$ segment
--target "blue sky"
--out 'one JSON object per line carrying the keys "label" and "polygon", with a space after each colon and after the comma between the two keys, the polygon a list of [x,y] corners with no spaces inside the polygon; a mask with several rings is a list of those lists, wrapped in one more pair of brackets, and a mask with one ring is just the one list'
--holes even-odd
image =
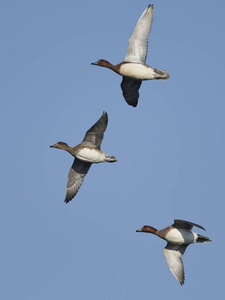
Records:
{"label": "blue sky", "polygon": [[[55,299],[105,299],[109,300],[164,299],[171,294],[174,299],[204,299],[221,298],[224,282],[224,197],[225,157],[224,78],[225,68],[224,15],[225,1],[172,1],[162,0],[153,2],[155,8],[153,24],[149,40],[147,63],[153,67],[167,70],[171,76],[168,81],[145,81],[140,88],[140,100],[137,108],[129,107],[123,99],[120,87],[121,77],[109,70],[92,66],[91,62],[104,58],[115,64],[123,61],[126,54],[128,41],[136,23],[149,2],[145,1],[114,1],[110,4],[103,1],[2,1],[0,6],[1,66],[0,76],[1,114],[1,168],[0,172],[1,190],[0,224],[1,228],[1,254],[0,291],[1,299]],[[59,140],[74,146],[81,142],[85,133],[100,117],[103,110],[109,113],[109,123],[102,145],[102,150],[117,157],[118,163],[93,165],[76,197],[68,204],[64,204],[66,181],[73,159],[69,154],[48,147]],[[163,254],[163,248],[166,243],[152,235],[140,234],[134,232],[146,223],[160,229],[172,224],[175,218],[192,221],[206,228],[206,233],[196,228],[196,232],[210,237],[213,243],[190,245],[183,258],[186,276],[185,285],[181,287],[170,272]]]}

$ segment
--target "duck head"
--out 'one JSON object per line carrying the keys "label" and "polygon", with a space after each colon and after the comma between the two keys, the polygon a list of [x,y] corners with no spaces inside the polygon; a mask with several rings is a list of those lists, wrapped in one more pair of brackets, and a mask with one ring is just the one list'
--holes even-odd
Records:
{"label": "duck head", "polygon": [[101,59],[96,62],[90,63],[93,65],[101,66],[102,67],[111,68],[112,66],[112,64],[106,60],[105,59]]}
{"label": "duck head", "polygon": [[144,232],[149,233],[156,234],[157,230],[155,228],[148,225],[144,225],[141,229],[135,231],[138,232]]}
{"label": "duck head", "polygon": [[57,143],[49,147],[54,148],[55,148],[64,150],[68,148],[66,147],[69,147],[66,143],[62,142],[57,142]]}

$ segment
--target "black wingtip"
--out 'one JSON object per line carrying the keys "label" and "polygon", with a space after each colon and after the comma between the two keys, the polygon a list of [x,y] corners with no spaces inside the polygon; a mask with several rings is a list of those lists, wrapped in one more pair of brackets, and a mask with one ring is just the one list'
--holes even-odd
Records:
{"label": "black wingtip", "polygon": [[73,199],[66,199],[63,201],[67,204]]}

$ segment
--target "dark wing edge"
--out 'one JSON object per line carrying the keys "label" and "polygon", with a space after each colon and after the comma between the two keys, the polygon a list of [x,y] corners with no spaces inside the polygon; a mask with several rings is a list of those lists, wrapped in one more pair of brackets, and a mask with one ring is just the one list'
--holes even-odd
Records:
{"label": "dark wing edge", "polygon": [[190,230],[194,227],[193,226],[197,227],[205,231],[205,227],[204,229],[202,226],[195,223],[183,220],[175,219],[173,225],[171,226],[178,228],[184,228]]}
{"label": "dark wing edge", "polygon": [[125,77],[123,77],[123,79],[121,83],[121,88],[126,102],[130,105],[134,107],[136,107],[138,103],[139,93],[139,91],[138,91],[142,83],[142,81],[140,80],[136,80],[131,78]]}
{"label": "dark wing edge", "polygon": [[83,162],[75,158],[74,162],[69,172],[67,184],[65,200],[63,200],[67,203],[73,199],[76,195],[80,188],[83,182],[84,178],[88,172],[89,169],[91,165],[91,163],[89,163]]}
{"label": "dark wing edge", "polygon": [[104,133],[107,127],[108,123],[108,113],[103,111],[103,113],[99,120],[87,131],[83,140],[81,144],[85,146],[93,147],[99,149],[100,149],[101,144],[104,136]]}

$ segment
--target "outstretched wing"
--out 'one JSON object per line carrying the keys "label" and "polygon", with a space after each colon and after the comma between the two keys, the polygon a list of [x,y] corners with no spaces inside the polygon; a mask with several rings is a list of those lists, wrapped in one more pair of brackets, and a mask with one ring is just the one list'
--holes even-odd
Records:
{"label": "outstretched wing", "polygon": [[141,63],[145,63],[147,54],[148,43],[148,39],[150,32],[152,24],[153,18],[153,13],[154,9],[153,5],[149,5],[145,10],[141,16],[138,22],[135,27],[134,31],[129,40],[128,49],[126,56],[124,61],[130,62]]}
{"label": "outstretched wing", "polygon": [[193,226],[195,226],[201,229],[206,230],[203,227],[197,224],[187,221],[175,219],[173,224],[172,225],[173,227],[186,229],[191,230],[192,230]]}
{"label": "outstretched wing", "polygon": [[128,104],[134,106],[132,107],[136,107],[138,103],[139,93],[139,91],[138,91],[141,85],[142,81],[141,81],[126,77],[123,77],[123,79],[121,83],[121,88],[125,99]]}
{"label": "outstretched wing", "polygon": [[87,173],[91,165],[91,163],[87,163],[79,160],[75,158],[74,162],[69,172],[67,184],[65,202],[67,203],[74,198],[80,188]]}
{"label": "outstretched wing", "polygon": [[107,127],[108,121],[108,114],[105,112],[104,111],[100,119],[87,131],[85,136],[81,144],[84,146],[94,147],[95,148],[100,149],[104,134],[105,131]]}
{"label": "outstretched wing", "polygon": [[185,277],[184,273],[184,269],[182,260],[182,256],[184,253],[188,245],[179,245],[168,243],[167,242],[167,246],[164,249],[164,254],[168,265],[171,271],[175,277],[179,282],[181,285],[184,284]]}

